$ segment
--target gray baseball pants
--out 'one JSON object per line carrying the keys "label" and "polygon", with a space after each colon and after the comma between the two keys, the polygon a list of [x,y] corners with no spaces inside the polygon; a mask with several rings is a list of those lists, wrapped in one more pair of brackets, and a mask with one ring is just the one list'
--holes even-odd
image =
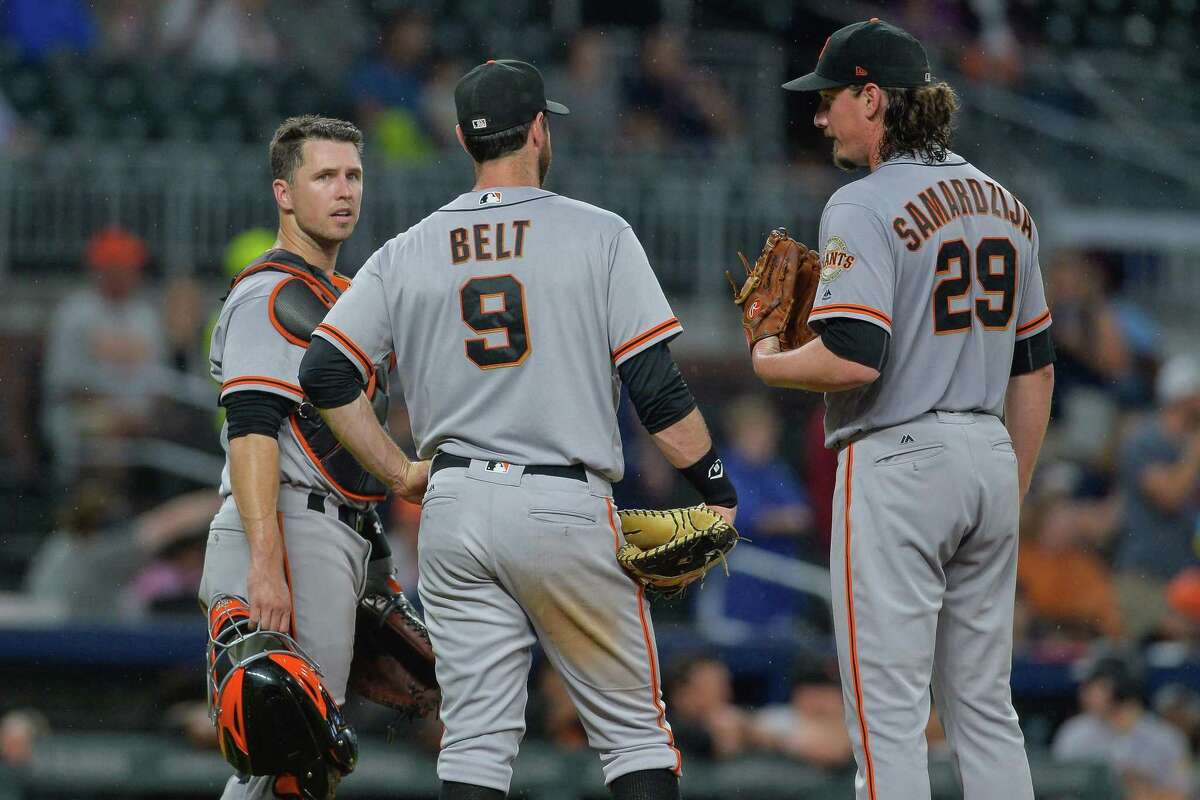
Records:
{"label": "gray baseball pants", "polygon": [[448,467],[433,473],[423,503],[419,544],[419,590],[436,658],[436,672],[442,691],[441,719],[445,727],[437,768],[440,779],[508,791],[514,759],[525,730],[527,686],[534,643],[538,643],[563,678],[593,748],[599,752],[606,784],[629,772],[657,768],[681,769],[662,699],[654,634],[644,593],[621,569],[613,556],[622,540],[608,482],[590,473],[587,480],[525,473],[523,466],[473,460],[469,467]]}
{"label": "gray baseball pants", "polygon": [[857,762],[856,800],[927,800],[930,796],[925,732],[930,710],[930,688],[960,775],[965,797],[975,800],[1033,800],[1033,790],[1021,732],[1011,700],[1010,680],[1019,511],[1017,466],[1010,436],[1000,419],[986,414],[933,412],[901,425],[871,432],[841,450],[834,500],[831,563],[834,619],[847,722]]}
{"label": "gray baseball pants", "polygon": [[[286,552],[286,564],[294,609],[294,639],[318,663],[326,689],[337,703],[343,704],[352,655],[356,605],[364,587],[371,544],[338,519],[336,506],[326,498],[324,512],[308,509],[309,490],[282,485],[279,492],[278,507]],[[249,561],[248,543],[234,499],[230,495],[211,523],[199,596],[206,609],[217,594],[232,594],[246,598]],[[222,800],[255,800],[273,797],[273,777],[252,777],[244,783],[233,776],[225,787]]]}

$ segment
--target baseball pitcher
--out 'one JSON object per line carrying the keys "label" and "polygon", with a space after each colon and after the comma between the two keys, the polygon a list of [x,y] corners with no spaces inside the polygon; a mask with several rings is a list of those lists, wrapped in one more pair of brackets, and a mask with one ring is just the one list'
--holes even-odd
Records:
{"label": "baseball pitcher", "polygon": [[1050,322],[1038,260],[1038,233],[1029,210],[1007,189],[948,149],[956,98],[950,86],[933,81],[924,49],[915,37],[874,18],[842,28],[829,38],[813,72],[783,85],[789,90],[821,93],[814,123],[833,143],[833,161],[844,170],[867,169],[869,174],[837,191],[826,204],[820,224],[821,263],[807,325],[817,337],[794,349],[781,348],[779,336],[764,335],[753,343],[753,369],[767,385],[826,392],[826,445],[839,451],[831,556],[835,625],[848,727],[856,750],[858,800],[919,800],[930,796],[924,733],[930,710],[930,688],[961,775],[963,794],[973,800],[1032,800],[1031,779],[1009,687],[1019,510],[1047,425],[1053,380]]}

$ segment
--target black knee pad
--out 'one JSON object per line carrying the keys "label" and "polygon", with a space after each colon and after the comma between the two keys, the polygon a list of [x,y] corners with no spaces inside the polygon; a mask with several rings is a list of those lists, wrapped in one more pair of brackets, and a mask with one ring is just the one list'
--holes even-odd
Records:
{"label": "black knee pad", "polygon": [[439,800],[504,800],[506,794],[500,790],[456,782],[442,781]]}
{"label": "black knee pad", "polygon": [[654,769],[632,772],[617,778],[609,784],[609,789],[615,800],[679,800],[680,796],[677,776],[670,769]]}

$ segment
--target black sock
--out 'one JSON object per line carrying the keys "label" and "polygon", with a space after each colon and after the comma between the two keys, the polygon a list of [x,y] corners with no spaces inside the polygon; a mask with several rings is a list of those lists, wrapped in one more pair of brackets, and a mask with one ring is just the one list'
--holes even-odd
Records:
{"label": "black sock", "polygon": [[680,800],[677,776],[670,769],[654,769],[632,772],[617,778],[608,785],[615,800]]}
{"label": "black sock", "polygon": [[506,794],[499,790],[463,783],[442,781],[439,800],[504,800]]}

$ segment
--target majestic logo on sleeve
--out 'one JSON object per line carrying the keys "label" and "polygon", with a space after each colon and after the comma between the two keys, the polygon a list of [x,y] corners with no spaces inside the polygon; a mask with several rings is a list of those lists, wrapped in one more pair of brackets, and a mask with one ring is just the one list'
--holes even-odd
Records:
{"label": "majestic logo on sleeve", "polygon": [[831,236],[825,246],[823,253],[820,283],[830,283],[838,278],[843,271],[852,268],[856,257],[848,252],[848,248],[844,240],[837,236]]}

